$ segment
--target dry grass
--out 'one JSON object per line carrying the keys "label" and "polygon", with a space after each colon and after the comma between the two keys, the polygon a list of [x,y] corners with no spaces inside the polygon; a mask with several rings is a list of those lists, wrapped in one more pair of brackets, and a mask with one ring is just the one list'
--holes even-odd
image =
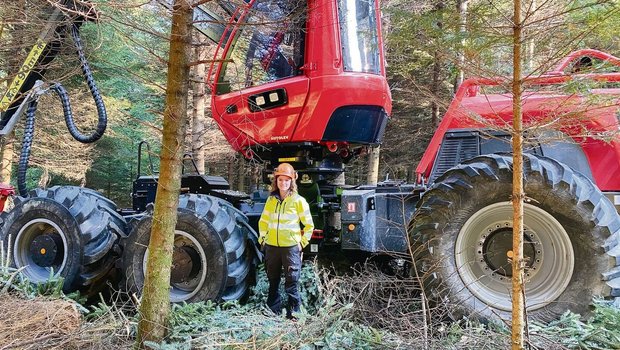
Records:
{"label": "dry grass", "polygon": [[129,336],[128,327],[124,320],[119,318],[112,313],[108,313],[99,319],[87,322],[83,318],[77,307],[76,303],[72,301],[39,297],[32,299],[24,299],[9,293],[1,293],[0,298],[0,350],[12,349],[114,349],[131,348],[132,341]]}
{"label": "dry grass", "polygon": [[0,343],[1,349],[22,348],[29,348],[47,340],[59,337],[64,337],[78,330],[82,322],[80,313],[72,302],[61,300],[52,300],[44,299],[24,300],[9,294],[5,294],[0,301],[0,330]]}

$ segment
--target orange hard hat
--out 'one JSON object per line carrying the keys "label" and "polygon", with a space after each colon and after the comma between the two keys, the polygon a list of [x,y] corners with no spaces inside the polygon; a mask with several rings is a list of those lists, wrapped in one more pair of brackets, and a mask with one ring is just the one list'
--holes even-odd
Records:
{"label": "orange hard hat", "polygon": [[297,173],[294,169],[292,165],[288,163],[281,163],[279,166],[274,169],[274,173],[273,173],[276,178],[282,175],[287,176],[293,180],[297,180]]}

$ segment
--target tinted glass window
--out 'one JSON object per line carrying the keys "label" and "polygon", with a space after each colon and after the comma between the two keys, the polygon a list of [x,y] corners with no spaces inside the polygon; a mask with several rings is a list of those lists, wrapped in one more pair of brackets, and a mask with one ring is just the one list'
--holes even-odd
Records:
{"label": "tinted glass window", "polygon": [[377,20],[374,0],[339,0],[339,16],[343,54],[344,70],[353,72],[380,73],[380,59],[378,43],[378,35]]}
{"label": "tinted glass window", "polygon": [[246,23],[239,27],[240,32],[237,37],[233,48],[228,57],[229,61],[225,65],[218,84],[217,94],[221,94],[263,84],[269,82],[294,76],[300,73],[300,68],[303,64],[303,50],[306,4],[304,0],[294,1],[257,0],[253,7]]}

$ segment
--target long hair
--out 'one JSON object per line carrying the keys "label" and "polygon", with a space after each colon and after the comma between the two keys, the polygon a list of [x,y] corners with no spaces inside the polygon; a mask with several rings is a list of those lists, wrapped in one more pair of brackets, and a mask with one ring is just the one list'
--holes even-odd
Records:
{"label": "long hair", "polygon": [[[275,195],[279,193],[279,190],[277,186],[277,177],[273,176],[270,187],[271,189],[270,195]],[[297,184],[295,180],[291,179],[291,183],[290,192],[298,193],[298,189]],[[284,175],[279,175],[282,176]]]}

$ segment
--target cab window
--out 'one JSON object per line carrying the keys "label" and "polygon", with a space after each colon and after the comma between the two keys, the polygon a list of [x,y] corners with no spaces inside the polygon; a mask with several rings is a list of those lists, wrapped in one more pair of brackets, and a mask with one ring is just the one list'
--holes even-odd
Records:
{"label": "cab window", "polygon": [[229,53],[218,86],[217,93],[220,94],[239,90],[298,75],[303,64],[303,53],[305,29],[305,20],[306,2],[302,0],[298,1],[285,1],[259,0],[254,3],[249,16],[247,22],[241,25],[233,47]]}
{"label": "cab window", "polygon": [[345,71],[370,73],[380,74],[380,61],[377,18],[377,14],[375,8],[375,0],[339,0],[338,5],[344,68]]}

